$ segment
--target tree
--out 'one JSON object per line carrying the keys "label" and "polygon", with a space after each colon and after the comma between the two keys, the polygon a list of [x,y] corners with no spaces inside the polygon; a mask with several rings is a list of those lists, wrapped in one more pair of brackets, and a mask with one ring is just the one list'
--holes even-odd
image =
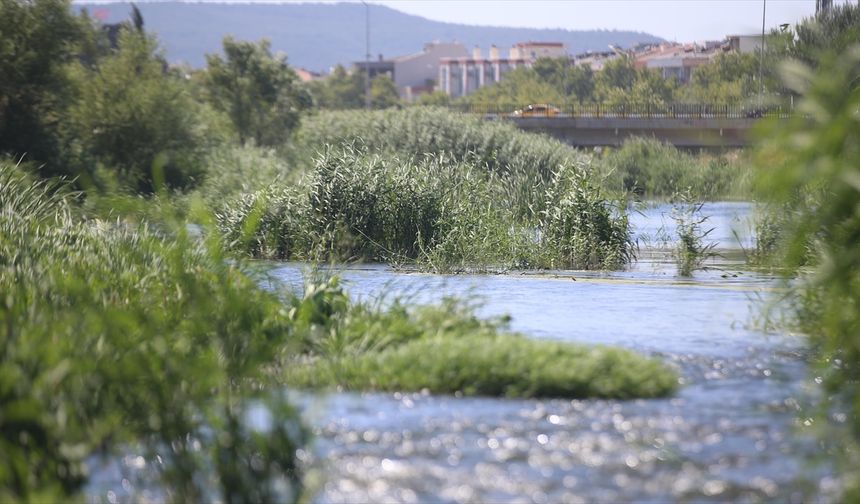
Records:
{"label": "tree", "polygon": [[360,72],[349,73],[342,65],[337,65],[329,76],[324,79],[311,83],[310,90],[318,106],[329,109],[350,109],[361,108],[365,106],[365,87],[364,74]]}
{"label": "tree", "polygon": [[690,84],[682,90],[684,100],[693,102],[722,104],[729,103],[737,103],[757,93],[759,86],[757,80],[759,56],[747,53],[732,52],[719,55],[708,64],[698,67],[693,72]]}
{"label": "tree", "polygon": [[504,75],[501,81],[493,85],[483,87],[465,98],[466,102],[474,106],[501,107],[521,107],[528,104],[537,103],[562,104],[564,99],[560,91],[550,84],[542,80],[535,70],[525,68],[519,68]]}
{"label": "tree", "polygon": [[305,89],[298,85],[298,77],[287,65],[285,57],[273,57],[270,51],[270,43],[265,40],[258,43],[239,41],[227,36],[223,41],[225,59],[218,55],[207,55],[207,74],[206,83],[208,99],[216,109],[228,114],[242,145],[251,140],[262,146],[273,146],[282,144],[293,129],[298,126],[301,112],[309,108],[313,101]]}
{"label": "tree", "polygon": [[374,109],[383,109],[392,107],[398,105],[400,102],[396,86],[392,78],[387,75],[384,74],[375,76],[371,84],[371,104]]}
{"label": "tree", "polygon": [[666,79],[655,69],[635,69],[628,60],[619,58],[608,63],[606,67],[596,75],[597,87],[597,95],[601,101],[611,106],[645,106],[658,107],[673,101],[677,82],[673,79]]}
{"label": "tree", "polygon": [[450,103],[450,98],[444,91],[434,91],[430,93],[421,94],[415,103],[420,106],[448,106]]}
{"label": "tree", "polygon": [[604,66],[602,70],[598,72],[595,78],[595,82],[598,95],[606,95],[611,88],[617,88],[627,92],[632,89],[637,77],[637,71],[631,58],[621,56],[610,60]]}
{"label": "tree", "polygon": [[72,15],[68,0],[0,0],[0,88],[0,152],[18,156],[26,154],[28,159],[47,163],[46,172],[50,174],[59,172],[61,166],[59,132],[63,110],[70,100],[68,79],[64,67],[75,58],[86,27],[84,22]]}
{"label": "tree", "polygon": [[117,52],[102,59],[94,69],[78,65],[70,72],[79,94],[69,113],[69,129],[70,145],[84,174],[96,175],[98,166],[102,166],[125,187],[143,193],[152,192],[159,181],[154,178],[154,170],[165,178],[163,182],[173,187],[183,187],[192,183],[200,167],[195,104],[187,92],[187,86],[166,72],[165,62],[156,52],[156,42],[144,34],[130,29],[122,29]]}
{"label": "tree", "polygon": [[567,75],[566,80],[567,84],[566,91],[566,95],[575,97],[580,104],[592,101],[594,97],[595,86],[594,73],[590,66],[584,65],[576,65],[567,69]]}
{"label": "tree", "polygon": [[533,64],[532,69],[541,80],[551,85],[564,96],[573,98],[580,103],[591,101],[594,93],[594,74],[590,67],[582,65],[572,65],[568,58],[540,58]]}
{"label": "tree", "polygon": [[816,66],[825,52],[829,52],[842,54],[851,46],[860,42],[860,6],[854,2],[836,6],[823,10],[816,17],[805,19],[795,27],[794,32],[790,38],[790,44],[784,47],[788,50],[784,55],[801,61],[809,65]]}

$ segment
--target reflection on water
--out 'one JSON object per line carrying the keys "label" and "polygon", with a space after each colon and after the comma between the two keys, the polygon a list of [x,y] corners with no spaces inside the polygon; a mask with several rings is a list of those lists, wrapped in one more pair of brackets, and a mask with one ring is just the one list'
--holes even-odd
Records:
{"label": "reflection on water", "polygon": [[[708,240],[716,243],[719,250],[748,249],[754,246],[754,223],[753,218],[754,204],[747,202],[704,202],[699,214],[707,219],[701,226],[704,231],[713,230],[708,236]],[[676,223],[672,216],[673,205],[663,203],[661,204],[647,204],[639,209],[630,209],[630,222],[635,236],[644,244],[659,242],[662,236],[677,240]]]}

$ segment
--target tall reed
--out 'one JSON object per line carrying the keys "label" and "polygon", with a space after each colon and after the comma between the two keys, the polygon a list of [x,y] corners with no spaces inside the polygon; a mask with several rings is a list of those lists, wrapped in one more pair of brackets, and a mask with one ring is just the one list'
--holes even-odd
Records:
{"label": "tall reed", "polygon": [[563,164],[553,169],[549,183],[531,189],[528,197],[546,210],[533,217],[525,217],[510,207],[508,178],[490,172],[476,163],[453,160],[449,155],[427,156],[419,160],[367,152],[363,147],[352,144],[326,150],[318,159],[314,170],[302,183],[289,187],[271,187],[243,197],[227,205],[218,214],[221,227],[233,246],[255,257],[286,259],[318,258],[415,264],[436,271],[453,271],[522,268],[578,268],[591,269],[624,267],[633,257],[624,207],[605,200],[599,188],[591,183],[582,164]]}

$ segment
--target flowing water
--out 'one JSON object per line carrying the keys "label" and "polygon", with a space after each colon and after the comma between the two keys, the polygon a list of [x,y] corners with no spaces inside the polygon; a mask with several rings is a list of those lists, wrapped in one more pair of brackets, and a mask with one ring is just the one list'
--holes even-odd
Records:
{"label": "flowing water", "polygon": [[[424,304],[451,295],[479,299],[481,316],[511,315],[511,328],[533,337],[592,344],[618,345],[665,360],[680,371],[682,385],[672,398],[653,400],[521,400],[404,394],[294,394],[316,436],[305,458],[324,477],[313,491],[318,502],[540,502],[789,501],[832,500],[839,487],[824,448],[808,427],[816,425],[808,405],[817,392],[804,356],[804,342],[801,337],[756,329],[762,301],[779,292],[779,282],[771,276],[745,271],[732,259],[715,259],[708,264],[715,269],[696,273],[692,279],[676,278],[674,265],[656,253],[627,271],[606,273],[565,272],[471,276],[445,276],[397,272],[382,266],[350,268],[341,272],[347,289],[354,298],[402,295]],[[751,244],[750,204],[716,203],[703,208],[714,239],[727,258]],[[668,207],[658,205],[633,216],[633,225],[640,236],[674,233]],[[276,281],[301,290],[304,266],[283,263],[270,272]]]}

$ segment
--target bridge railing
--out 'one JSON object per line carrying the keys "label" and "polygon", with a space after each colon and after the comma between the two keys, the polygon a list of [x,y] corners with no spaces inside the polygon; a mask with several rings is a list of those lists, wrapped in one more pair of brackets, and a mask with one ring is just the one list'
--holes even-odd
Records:
{"label": "bridge railing", "polygon": [[598,103],[576,104],[563,105],[545,104],[535,104],[531,107],[511,104],[461,104],[451,105],[450,108],[459,112],[489,116],[512,117],[570,117],[593,118],[681,118],[704,119],[712,118],[731,119],[768,118],[787,118],[793,114],[793,107],[780,105],[716,104],[691,103],[653,104],[616,104],[610,105]]}

